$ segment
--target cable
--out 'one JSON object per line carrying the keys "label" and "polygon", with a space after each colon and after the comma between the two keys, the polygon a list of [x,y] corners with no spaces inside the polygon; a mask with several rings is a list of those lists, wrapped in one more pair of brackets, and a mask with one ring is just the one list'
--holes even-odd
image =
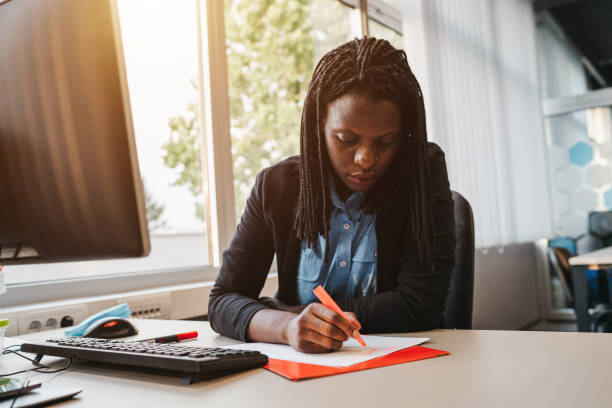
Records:
{"label": "cable", "polygon": [[8,346],[3,349],[2,354],[7,354],[12,353],[17,355],[31,362],[37,366],[37,367],[4,374],[0,374],[0,377],[7,377],[13,375],[29,372],[33,371],[39,373],[48,374],[55,373],[69,369],[71,366],[72,358],[67,358],[66,366],[57,369],[53,369],[46,365],[39,363],[35,360],[23,355],[15,350],[10,350],[11,347],[15,347],[15,345],[11,346]]}
{"label": "cable", "polygon": [[[66,358],[67,360],[66,364],[64,367],[56,369],[52,369],[47,371],[40,371],[40,368],[33,369],[31,370],[39,373],[48,374],[64,371],[70,368],[72,363],[72,358]],[[45,368],[51,368],[49,367],[45,366],[47,367]]]}
{"label": "cable", "polygon": [[13,408],[16,401],[23,393],[23,390],[29,386],[30,382],[29,379],[28,381],[24,381],[17,394],[14,398],[10,406],[10,408]]}
{"label": "cable", "polygon": [[34,364],[38,366],[47,367],[48,369],[48,366],[44,365],[39,363],[35,360],[23,355],[18,352],[14,350],[10,350],[5,348],[2,353],[3,354],[8,354],[12,353],[17,355],[32,362]]}

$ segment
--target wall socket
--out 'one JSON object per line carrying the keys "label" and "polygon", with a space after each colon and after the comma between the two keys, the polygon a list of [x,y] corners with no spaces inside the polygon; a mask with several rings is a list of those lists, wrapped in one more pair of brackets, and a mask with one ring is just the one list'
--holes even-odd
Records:
{"label": "wall socket", "polygon": [[139,296],[135,296],[124,298],[116,299],[117,304],[127,303],[131,312],[131,317],[140,318],[171,319],[171,297],[170,293],[162,293],[160,294]]}
{"label": "wall socket", "polygon": [[52,308],[48,308],[17,315],[18,331],[19,335],[70,326],[78,324],[88,317],[88,309],[86,304],[64,307]]}

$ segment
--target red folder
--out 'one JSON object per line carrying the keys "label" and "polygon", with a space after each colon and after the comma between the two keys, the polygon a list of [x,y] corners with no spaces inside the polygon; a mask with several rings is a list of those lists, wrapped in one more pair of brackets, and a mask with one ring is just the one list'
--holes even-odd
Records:
{"label": "red folder", "polygon": [[418,346],[413,346],[390,354],[350,366],[346,367],[333,367],[294,362],[285,360],[269,359],[269,363],[263,367],[273,372],[293,381],[315,378],[380,367],[425,359],[450,354],[450,352]]}

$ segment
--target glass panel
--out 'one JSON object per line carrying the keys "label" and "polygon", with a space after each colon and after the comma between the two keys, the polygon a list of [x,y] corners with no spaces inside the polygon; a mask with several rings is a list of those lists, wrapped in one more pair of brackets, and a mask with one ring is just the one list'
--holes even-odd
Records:
{"label": "glass panel", "polygon": [[578,51],[549,24],[545,22],[549,20],[543,20],[537,26],[537,34],[538,66],[540,82],[541,96],[543,99],[548,98],[582,94],[588,91],[587,80],[581,61],[581,56]]}
{"label": "glass panel", "polygon": [[612,26],[612,16],[610,3],[605,1],[597,2],[561,2],[544,6],[534,3],[535,10],[544,8],[536,13],[538,64],[541,93],[541,98],[551,98],[583,94],[588,91],[609,87],[612,82],[612,51],[606,39],[610,37],[608,28]]}
{"label": "glass panel", "polygon": [[403,0],[382,0],[386,3],[395,8],[399,11],[401,11],[402,1]]}
{"label": "glass panel", "polygon": [[[608,244],[605,240],[589,233],[589,213],[593,211],[606,211],[612,209],[612,111],[609,105],[551,117],[545,119],[548,163],[551,190],[554,238],[550,241],[550,246],[566,248],[571,255],[581,254],[602,248]],[[573,307],[567,295],[571,280],[568,274],[563,272],[563,262],[559,261],[555,264],[554,259],[550,259],[550,286],[552,306],[556,308]],[[589,299],[596,297],[598,292],[597,273],[590,270],[587,274],[589,285]],[[549,252],[549,258],[555,256]]]}
{"label": "glass panel", "polygon": [[236,214],[239,219],[253,184],[256,173],[262,169],[291,155],[299,154],[299,139],[302,104],[315,64],[323,54],[340,44],[352,39],[350,28],[350,8],[335,0],[290,0],[279,2],[271,2],[263,0],[226,0],[225,6],[228,73]]}
{"label": "glass panel", "polygon": [[195,0],[177,2],[170,0],[158,0],[154,2],[147,0],[121,0],[119,4],[128,79],[140,166],[149,199],[147,203],[149,226],[152,233],[202,233],[204,229],[201,187],[201,157],[191,147],[199,147],[201,137],[198,120],[198,92],[196,83],[198,71],[197,36]]}
{"label": "glass panel", "polygon": [[587,232],[587,216],[590,211],[612,209],[612,150],[611,123],[612,119],[610,107],[606,106],[574,112],[545,119],[549,173],[551,190],[554,233],[558,236],[568,236],[576,238]]}
{"label": "glass panel", "polygon": [[388,40],[395,48],[399,49],[403,49],[403,41],[402,36],[395,31],[385,26],[370,18],[368,24],[370,35],[373,37]]}
{"label": "glass panel", "polygon": [[202,206],[199,146],[201,136],[197,119],[199,93],[194,85],[198,72],[197,34],[195,0],[174,1],[170,0],[119,0],[118,2],[132,112],[140,167],[145,187],[148,220],[151,237],[151,255],[146,258],[37,265],[13,266],[5,268],[7,284],[54,279],[64,279],[105,274],[176,268],[208,264],[207,242]]}

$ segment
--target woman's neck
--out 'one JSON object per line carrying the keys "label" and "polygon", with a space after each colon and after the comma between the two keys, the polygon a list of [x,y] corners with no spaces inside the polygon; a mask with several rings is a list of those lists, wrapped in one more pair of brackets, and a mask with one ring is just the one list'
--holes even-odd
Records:
{"label": "woman's neck", "polygon": [[336,174],[333,174],[333,179],[337,193],[342,202],[346,202],[346,201],[354,192],[347,187],[339,178]]}

